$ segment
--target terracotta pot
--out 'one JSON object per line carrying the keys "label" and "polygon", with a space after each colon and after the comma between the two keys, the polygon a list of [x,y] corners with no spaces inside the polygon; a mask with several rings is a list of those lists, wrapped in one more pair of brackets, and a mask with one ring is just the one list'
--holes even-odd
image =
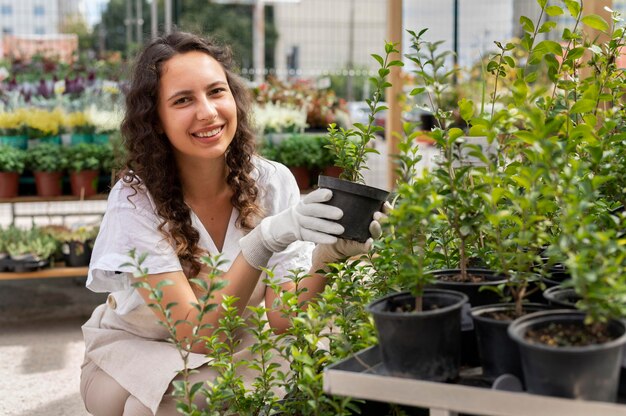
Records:
{"label": "terracotta pot", "polygon": [[37,192],[37,195],[43,197],[53,197],[62,195],[62,179],[63,175],[62,172],[39,172],[35,171],[34,174]]}
{"label": "terracotta pot", "polygon": [[310,173],[307,167],[289,167],[290,172],[291,171],[295,178],[299,188],[302,191],[310,189]]}
{"label": "terracotta pot", "polygon": [[0,172],[0,198],[12,198],[16,197],[18,193],[19,181],[19,174],[15,172]]}
{"label": "terracotta pot", "polygon": [[337,166],[325,166],[322,172],[322,175],[337,178],[339,178],[344,169]]}
{"label": "terracotta pot", "polygon": [[77,172],[70,172],[70,180],[72,195],[82,197],[86,197],[96,195],[99,176],[99,170],[84,170]]}

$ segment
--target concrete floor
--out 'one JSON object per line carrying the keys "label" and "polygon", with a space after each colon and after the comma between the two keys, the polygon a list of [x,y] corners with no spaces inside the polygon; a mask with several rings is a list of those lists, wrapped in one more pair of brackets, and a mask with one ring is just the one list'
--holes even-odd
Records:
{"label": "concrete floor", "polygon": [[76,279],[64,278],[16,281],[0,281],[0,415],[7,416],[83,416],[88,414],[84,409],[79,393],[79,378],[84,349],[80,327],[89,317],[93,309],[105,299],[105,295],[92,293],[84,287],[84,278]]}

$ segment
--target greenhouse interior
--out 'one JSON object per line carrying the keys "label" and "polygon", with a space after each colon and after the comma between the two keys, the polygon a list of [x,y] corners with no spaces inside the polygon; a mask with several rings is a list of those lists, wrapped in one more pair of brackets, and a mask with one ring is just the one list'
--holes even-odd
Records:
{"label": "greenhouse interior", "polygon": [[0,416],[170,416],[485,415],[489,416],[626,415],[626,0],[0,0]]}

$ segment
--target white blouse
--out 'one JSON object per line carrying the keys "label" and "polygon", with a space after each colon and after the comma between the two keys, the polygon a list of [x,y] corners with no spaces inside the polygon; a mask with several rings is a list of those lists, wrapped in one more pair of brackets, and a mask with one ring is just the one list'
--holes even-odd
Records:
{"label": "white blouse", "polygon": [[[145,188],[138,188],[138,194],[128,185],[119,180],[109,194],[107,208],[94,246],[86,285],[91,290],[97,292],[111,292],[109,302],[115,303],[115,312],[123,316],[145,302],[130,282],[135,268],[124,264],[132,261],[128,253],[135,248],[137,255],[145,252],[149,253],[142,265],[151,274],[182,271],[182,267],[173,247],[157,229],[161,221],[155,210],[154,202]],[[252,172],[259,189],[259,203],[265,215],[269,216],[277,213],[297,203],[301,197],[294,178],[285,166],[256,156],[253,160],[256,169]],[[308,271],[311,266],[311,255],[314,247],[313,243],[299,241],[292,244],[285,250],[272,256],[267,268],[274,271],[274,281],[281,283],[289,281],[290,270],[301,269]],[[240,252],[238,241],[246,233],[236,225],[238,211],[233,207],[220,258],[226,262],[220,267],[225,272]],[[199,246],[213,255],[219,253],[215,244],[197,216],[192,211],[191,216],[193,226],[197,229],[200,235]],[[259,281],[259,289],[264,289],[263,279],[267,277],[264,272]]]}

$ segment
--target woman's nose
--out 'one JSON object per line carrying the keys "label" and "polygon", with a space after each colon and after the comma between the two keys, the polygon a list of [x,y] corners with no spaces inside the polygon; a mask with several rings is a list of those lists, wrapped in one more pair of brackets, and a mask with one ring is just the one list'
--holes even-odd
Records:
{"label": "woman's nose", "polygon": [[211,120],[217,117],[217,110],[215,104],[210,100],[206,97],[199,101],[197,112],[197,116],[198,120]]}

